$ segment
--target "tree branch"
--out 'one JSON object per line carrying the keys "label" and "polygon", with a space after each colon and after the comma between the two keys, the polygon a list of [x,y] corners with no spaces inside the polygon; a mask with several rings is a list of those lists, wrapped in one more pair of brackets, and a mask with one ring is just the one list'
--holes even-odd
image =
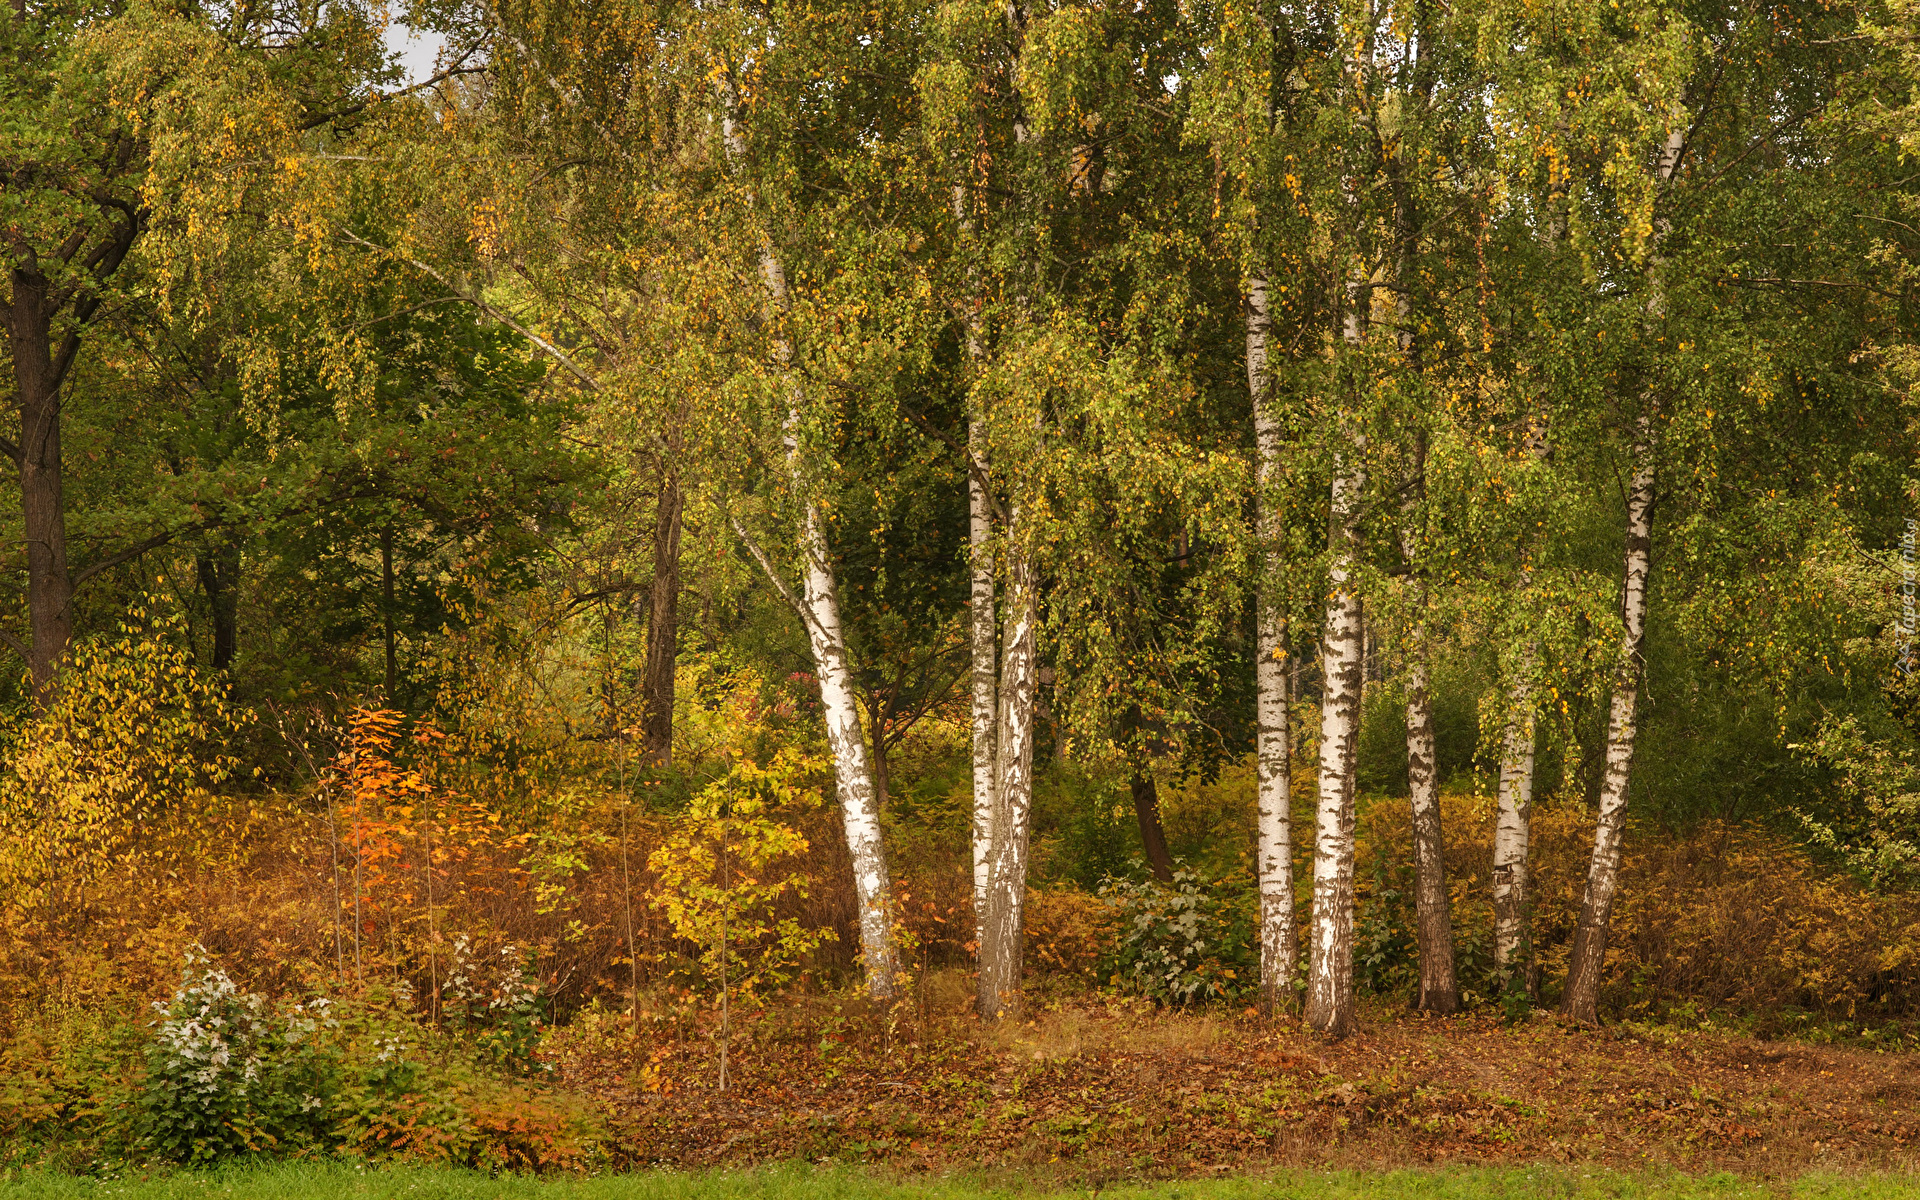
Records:
{"label": "tree branch", "polygon": [[95,562],[73,575],[69,586],[76,592],[81,584],[94,575],[137,558],[149,551],[169,543],[178,535],[176,531],[155,535]]}
{"label": "tree branch", "polygon": [[3,630],[0,630],[0,643],[11,649],[23,659],[31,659],[27,646],[17,638]]}
{"label": "tree branch", "polygon": [[343,117],[355,115],[377,102],[396,99],[433,86],[455,77],[484,72],[486,68],[461,66],[485,43],[477,42],[461,53],[448,67],[425,80],[393,92],[376,94],[342,108],[302,119],[296,128],[303,133]]}
{"label": "tree branch", "polygon": [[901,409],[926,435],[947,445],[960,455],[967,466],[970,477],[980,486],[983,494],[1003,523],[1011,523],[1011,516],[1007,508],[1001,504],[991,489],[988,474],[985,468],[973,455],[970,448],[960,443],[950,435],[936,428],[922,415],[903,405]]}
{"label": "tree branch", "polygon": [[466,302],[531,341],[568,370],[589,391],[598,392],[600,388],[596,380],[561,349],[525,327],[503,312],[476,296],[467,295],[443,274],[425,263],[412,259],[362,238],[342,227],[339,232],[348,239],[366,248],[402,261],[430,277],[447,289],[454,298]]}
{"label": "tree branch", "polygon": [[761,567],[769,581],[783,598],[794,610],[812,635],[817,634],[823,637],[825,632],[810,610],[799,600],[781,577],[768,556],[741,524],[737,517],[729,515],[729,524],[744,545]]}

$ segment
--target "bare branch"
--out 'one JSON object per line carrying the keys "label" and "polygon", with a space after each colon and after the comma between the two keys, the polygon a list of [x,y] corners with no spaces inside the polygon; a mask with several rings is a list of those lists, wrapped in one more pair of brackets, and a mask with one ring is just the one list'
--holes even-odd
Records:
{"label": "bare branch", "polygon": [[736,517],[730,515],[728,519],[731,527],[749,552],[759,564],[769,581],[810,630],[818,629],[817,623],[808,609],[796,596],[779,574],[769,557],[746,530]]}

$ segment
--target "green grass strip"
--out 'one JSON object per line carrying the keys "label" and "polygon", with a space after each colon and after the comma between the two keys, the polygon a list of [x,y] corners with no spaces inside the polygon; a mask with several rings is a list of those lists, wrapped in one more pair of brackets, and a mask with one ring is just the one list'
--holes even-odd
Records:
{"label": "green grass strip", "polygon": [[1380,1171],[1289,1171],[1217,1180],[1145,1183],[1067,1190],[1012,1187],[954,1176],[894,1182],[853,1169],[797,1166],[691,1173],[652,1171],[585,1177],[526,1178],[443,1168],[370,1168],[334,1163],[295,1163],[127,1178],[100,1178],[31,1174],[0,1180],[0,1200],[362,1200],[984,1200],[1001,1196],[1029,1200],[1442,1200],[1774,1200],[1920,1200],[1920,1176],[1809,1177],[1790,1184],[1753,1182],[1726,1175],[1626,1175],[1595,1169],[1535,1167]]}

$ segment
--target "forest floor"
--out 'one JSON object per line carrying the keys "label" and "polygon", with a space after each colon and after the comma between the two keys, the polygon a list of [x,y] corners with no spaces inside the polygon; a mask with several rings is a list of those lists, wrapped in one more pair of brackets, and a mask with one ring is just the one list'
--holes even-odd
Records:
{"label": "forest floor", "polygon": [[1129,1180],[1221,1176],[1282,1168],[1367,1168],[1549,1164],[1623,1171],[1731,1172],[1745,1179],[1798,1180],[1812,1173],[1910,1175],[1920,1163],[1920,1054],[1757,1039],[1722,1030],[1624,1024],[1587,1030],[1538,1013],[1514,1026],[1482,1013],[1435,1020],[1380,1006],[1363,1010],[1358,1034],[1330,1045],[1290,1021],[1242,1013],[1172,1013],[1087,994],[1031,1005],[1029,1020],[988,1027],[971,1018],[956,984],[887,1015],[847,1000],[794,1000],[734,1025],[727,1091],[717,1090],[717,1040],[694,1032],[632,1042],[624,1021],[555,1046],[556,1084],[597,1096],[611,1115],[617,1161],[632,1165],[708,1168],[794,1160],[874,1164],[893,1177],[970,1171],[985,1181],[1027,1181],[1096,1189]]}

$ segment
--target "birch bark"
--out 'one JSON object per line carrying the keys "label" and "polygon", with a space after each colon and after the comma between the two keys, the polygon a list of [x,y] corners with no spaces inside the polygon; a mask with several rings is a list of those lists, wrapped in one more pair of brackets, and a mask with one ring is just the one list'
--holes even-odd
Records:
{"label": "birch bark", "polygon": [[[1329,588],[1322,648],[1324,687],[1322,709],[1311,938],[1306,1016],[1311,1027],[1334,1039],[1352,1032],[1354,1016],[1352,969],[1354,901],[1353,884],[1353,773],[1357,748],[1363,661],[1363,617],[1357,577],[1363,548],[1358,512],[1366,484],[1365,465],[1366,437],[1350,409],[1341,414],[1331,491]],[[1357,348],[1364,338],[1364,305],[1370,303],[1370,285],[1349,284],[1343,333],[1348,349]]]}
{"label": "birch bark", "polygon": [[[1530,998],[1538,996],[1538,969],[1532,952],[1529,889],[1530,818],[1536,755],[1536,712],[1533,691],[1533,673],[1537,664],[1537,646],[1530,638],[1509,686],[1507,720],[1503,729],[1492,861],[1494,961],[1509,993],[1522,986]],[[1566,184],[1558,173],[1550,186],[1546,240],[1550,252],[1558,247],[1564,235]],[[1525,449],[1537,465],[1548,457],[1549,449],[1543,419],[1529,428]],[[1522,565],[1520,581],[1521,602],[1526,604],[1531,582],[1531,565]]]}
{"label": "birch bark", "polygon": [[[1023,959],[1024,913],[1032,791],[1033,719],[1037,679],[1037,634],[1035,604],[1030,567],[1009,538],[1008,556],[1007,618],[1000,683],[997,761],[985,935],[980,946],[977,1006],[981,1017],[994,1019],[1019,1012]],[[1020,511],[1015,505],[1008,520],[1010,533],[1018,528]]]}
{"label": "birch bark", "polygon": [[[991,496],[991,460],[986,413],[978,396],[970,396],[967,404],[970,592],[969,625],[971,672],[971,751],[972,785],[971,849],[976,954],[985,944],[997,785],[998,666],[997,659],[995,566],[993,556],[993,504]],[[965,320],[967,360],[977,383],[986,356],[976,285]],[[974,228],[969,209],[969,188],[955,184],[951,194],[956,223],[969,240]]]}
{"label": "birch bark", "polygon": [[[1022,1011],[1024,916],[1032,794],[1033,733],[1038,680],[1037,599],[1032,565],[1021,546],[1023,509],[1016,498],[1004,511],[1005,608],[1001,633],[1001,664],[997,687],[997,715],[985,917],[979,946],[976,1007],[983,1019],[993,1020]],[[1038,273],[1039,261],[1022,262],[1015,269],[1015,304],[1022,320],[1029,316],[1028,266]],[[1009,0],[1004,10],[1017,54],[1024,37],[1025,12],[1018,0]],[[1016,145],[1026,145],[1029,133],[1023,117],[1015,117],[1013,133]]]}
{"label": "birch bark", "polygon": [[[968,446],[973,459],[969,476],[971,605],[970,620],[972,748],[972,823],[971,838],[976,946],[984,946],[992,856],[993,822],[996,809],[998,682],[991,502],[987,492],[988,449],[984,416],[975,405],[969,412]],[[977,352],[977,338],[969,331],[969,350]]]}
{"label": "birch bark", "polygon": [[[1623,633],[1616,682],[1610,706],[1606,758],[1594,843],[1581,911],[1569,957],[1569,971],[1562,1002],[1563,1015],[1590,1024],[1598,1023],[1597,998],[1604,966],[1612,903],[1615,897],[1637,725],[1636,704],[1644,667],[1643,655],[1655,482],[1654,396],[1644,396],[1631,453],[1634,473],[1627,494],[1624,573],[1621,607]],[[1648,296],[1644,310],[1649,328],[1665,316],[1662,249],[1669,224],[1663,217],[1655,222],[1647,268]],[[1663,191],[1670,183],[1684,151],[1686,122],[1674,120],[1654,171]]]}
{"label": "birch bark", "polygon": [[1531,797],[1535,755],[1534,726],[1530,682],[1523,677],[1515,680],[1509,697],[1510,715],[1503,730],[1502,749],[1492,861],[1495,966],[1505,975],[1507,991],[1524,987],[1531,995],[1530,969],[1531,953],[1527,895]]}
{"label": "birch bark", "polygon": [[[1444,838],[1437,786],[1437,766],[1429,679],[1430,653],[1427,618],[1429,586],[1422,554],[1427,446],[1425,430],[1416,430],[1412,450],[1412,479],[1400,532],[1401,548],[1408,565],[1408,598],[1412,615],[1408,636],[1404,711],[1409,777],[1419,980],[1414,1009],[1449,1015],[1460,1008],[1444,861]],[[1397,158],[1389,166],[1398,249],[1395,267],[1399,346],[1404,370],[1418,375],[1421,368],[1415,309],[1419,217],[1412,186]],[[1423,106],[1430,96],[1421,88]]]}
{"label": "birch bark", "polygon": [[1590,1024],[1598,1023],[1597,998],[1605,957],[1611,909],[1616,892],[1633,751],[1637,731],[1636,704],[1642,669],[1652,510],[1655,480],[1649,422],[1643,418],[1633,451],[1635,471],[1629,488],[1622,607],[1623,629],[1619,673],[1610,705],[1605,768],[1593,850],[1581,910],[1569,958],[1569,971],[1561,1009],[1567,1017]]}
{"label": "birch bark", "polygon": [[1438,794],[1434,730],[1428,679],[1429,650],[1426,618],[1427,584],[1418,564],[1418,533],[1410,520],[1402,529],[1402,548],[1412,568],[1409,578],[1414,620],[1409,632],[1405,716],[1411,801],[1411,827],[1415,866],[1416,935],[1419,959],[1419,985],[1414,1004],[1415,1009],[1445,1015],[1459,1010],[1459,1000],[1444,862],[1444,840]]}
{"label": "birch bark", "polygon": [[[770,352],[786,390],[788,406],[784,435],[791,485],[803,508],[798,541],[804,568],[804,590],[800,605],[818,680],[824,723],[835,765],[836,789],[854,875],[863,962],[869,993],[883,1000],[893,995],[896,971],[891,936],[890,881],[875,797],[871,760],[860,723],[837,595],[837,585],[819,506],[812,496],[799,435],[805,396],[792,372],[792,346],[785,328],[792,302],[783,265],[765,231],[760,232],[759,264],[771,319]],[[737,172],[744,165],[746,150],[731,84],[723,85],[723,137],[731,164]]]}
{"label": "birch bark", "polygon": [[1260,898],[1261,997],[1269,1012],[1293,1003],[1293,975],[1298,959],[1295,930],[1291,827],[1290,665],[1287,654],[1284,590],[1274,579],[1283,562],[1279,547],[1285,519],[1277,494],[1282,464],[1284,431],[1272,409],[1270,362],[1271,313],[1267,279],[1255,274],[1247,279],[1247,376],[1253,410],[1257,455],[1257,529],[1263,548],[1263,563],[1256,603],[1257,775],[1258,832],[1257,873]]}

